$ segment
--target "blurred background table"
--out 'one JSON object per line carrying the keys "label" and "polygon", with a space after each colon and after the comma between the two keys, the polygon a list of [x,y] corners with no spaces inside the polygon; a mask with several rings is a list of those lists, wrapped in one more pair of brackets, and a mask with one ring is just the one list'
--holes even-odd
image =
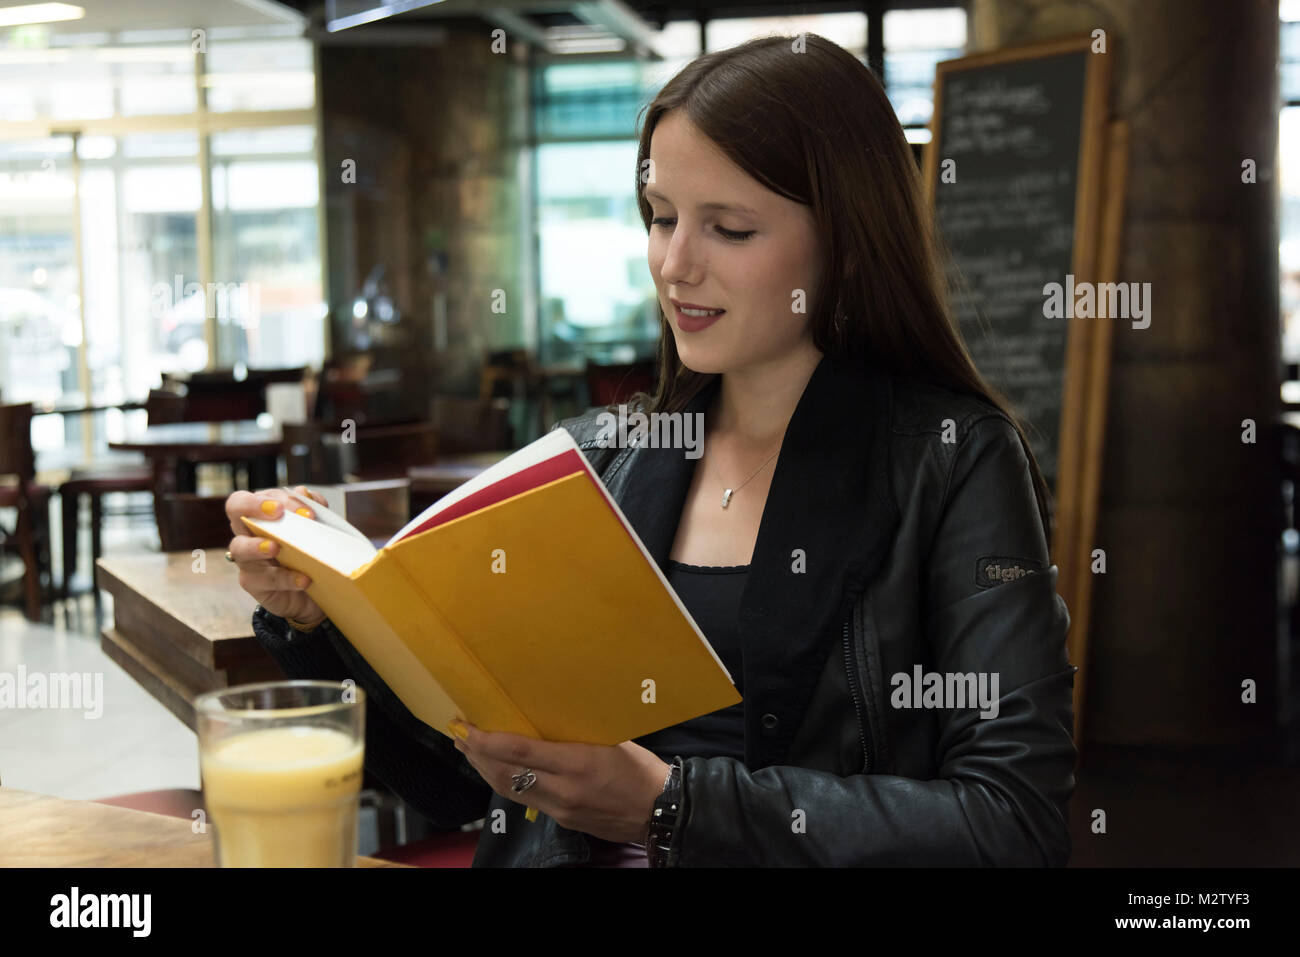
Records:
{"label": "blurred background table", "polygon": [[121,440],[107,443],[111,450],[143,453],[153,465],[155,497],[171,492],[191,493],[195,491],[194,466],[200,463],[217,462],[250,462],[250,487],[259,488],[275,486],[277,477],[276,459],[281,450],[282,436],[279,426],[262,427],[254,419],[212,422],[177,422],[152,425]]}

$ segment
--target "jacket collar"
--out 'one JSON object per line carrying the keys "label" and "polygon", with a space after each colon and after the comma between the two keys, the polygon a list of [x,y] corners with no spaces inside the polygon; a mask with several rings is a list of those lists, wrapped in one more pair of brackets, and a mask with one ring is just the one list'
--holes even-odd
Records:
{"label": "jacket collar", "polygon": [[[776,465],[742,599],[739,625],[745,654],[741,685],[746,704],[746,762],[752,769],[779,761],[792,741],[833,641],[838,640],[854,602],[877,570],[892,541],[900,518],[890,489],[889,454],[891,387],[889,375],[879,368],[851,369],[824,356],[809,380],[791,418]],[[658,565],[665,569],[696,462],[681,449],[637,447],[623,465],[621,509]],[[720,379],[693,398],[687,412],[706,412]]]}

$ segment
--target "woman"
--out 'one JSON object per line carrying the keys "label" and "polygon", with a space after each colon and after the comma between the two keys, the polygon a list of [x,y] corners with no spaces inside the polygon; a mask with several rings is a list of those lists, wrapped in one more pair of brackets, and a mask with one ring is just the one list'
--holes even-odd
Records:
{"label": "woman", "polygon": [[228,502],[241,584],[262,603],[254,621],[260,639],[292,676],[356,679],[374,698],[366,761],[382,781],[437,823],[448,826],[487,816],[474,865],[941,865],[1063,865],[1069,854],[1066,806],[1073,788],[1072,669],[1065,656],[1066,614],[1048,558],[1047,489],[1018,424],[979,376],[946,314],[931,233],[910,148],[877,80],[855,57],[819,36],[763,38],[695,60],[665,86],[648,109],[640,139],[636,185],[662,317],[658,389],[638,399],[646,411],[703,415],[707,434],[699,462],[676,448],[603,448],[594,410],[565,423],[738,683],[744,703],[615,747],[537,741],[461,727],[453,745],[412,718],[298,586],[239,526],[238,515],[300,504],[281,492],[235,493]]}

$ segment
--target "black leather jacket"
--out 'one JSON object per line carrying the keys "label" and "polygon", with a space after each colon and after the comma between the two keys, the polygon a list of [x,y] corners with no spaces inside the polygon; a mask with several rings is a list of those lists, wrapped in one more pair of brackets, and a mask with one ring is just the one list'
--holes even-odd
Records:
{"label": "black leather jacket", "polygon": [[[1065,865],[1070,852],[1067,805],[1074,788],[1073,671],[1066,658],[1067,609],[1056,591],[1024,452],[1006,416],[979,400],[877,371],[846,372],[824,358],[806,387],[788,427],[763,514],[742,602],[745,759],[691,757],[684,762],[681,818],[674,836],[680,866]],[[545,866],[584,864],[591,856],[586,838],[543,815],[528,823],[521,805],[494,794],[447,739],[414,719],[328,622],[309,635],[292,634],[282,621],[259,609],[254,620],[260,640],[293,676],[352,677],[374,697],[367,740],[367,766],[410,804],[446,827],[488,815],[474,866]],[[598,447],[598,408],[564,422],[657,562],[665,566],[696,462],[678,449]],[[913,676],[920,673],[997,675],[997,714],[981,718],[979,704],[964,708],[909,707],[893,676]],[[687,411],[705,411],[717,381]]]}

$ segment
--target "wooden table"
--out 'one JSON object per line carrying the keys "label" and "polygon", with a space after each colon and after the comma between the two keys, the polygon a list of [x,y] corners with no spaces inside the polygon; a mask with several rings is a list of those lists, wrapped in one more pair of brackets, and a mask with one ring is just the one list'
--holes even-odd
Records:
{"label": "wooden table", "polygon": [[[0,867],[213,867],[215,863],[211,834],[194,834],[190,820],[81,801],[68,800],[0,786]],[[358,867],[403,867],[408,866],[358,855]]]}
{"label": "wooden table", "polygon": [[252,420],[221,422],[190,422],[155,424],[135,433],[122,440],[108,443],[109,449],[144,453],[153,467],[153,492],[156,509],[166,493],[194,493],[196,489],[195,466],[200,463],[248,461],[250,470],[249,481],[253,488],[267,488],[278,484],[277,459],[282,447],[282,435],[278,424],[266,429]]}
{"label": "wooden table", "polygon": [[204,550],[204,572],[194,572],[191,552],[149,553],[100,558],[96,563],[96,585],[108,591],[114,598],[114,622],[102,631],[101,649],[190,728],[196,730],[193,698],[206,691],[257,681],[284,679],[282,670],[255,639],[251,620],[257,602],[238,585],[238,568],[224,559],[224,547]]}
{"label": "wooden table", "polygon": [[145,410],[146,406],[145,402],[128,400],[119,403],[97,404],[66,404],[62,405],[55,403],[34,403],[33,415],[78,415],[89,414],[116,409],[126,411]]}

